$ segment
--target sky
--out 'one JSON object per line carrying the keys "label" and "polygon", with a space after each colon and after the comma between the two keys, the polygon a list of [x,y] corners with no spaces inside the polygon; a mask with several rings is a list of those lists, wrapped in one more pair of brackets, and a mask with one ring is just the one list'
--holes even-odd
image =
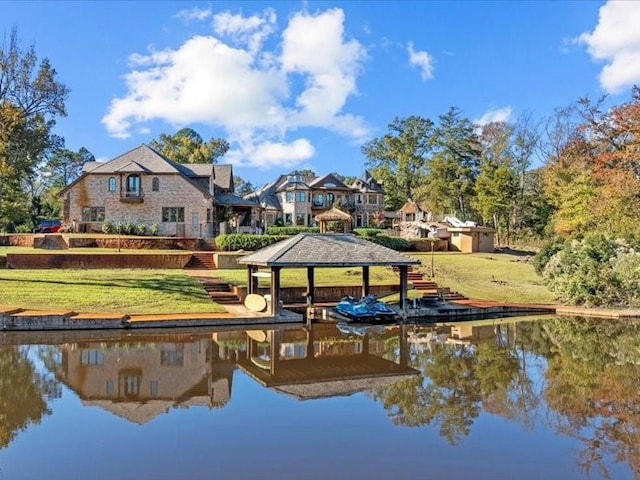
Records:
{"label": "sky", "polygon": [[70,92],[67,104],[68,116],[58,120],[55,132],[65,138],[67,149],[85,147],[103,162],[168,133],[190,126],[204,138],[225,138],[232,146],[220,162],[234,164],[234,174],[259,186],[295,169],[310,168],[320,175],[332,172],[360,176],[368,165],[360,147],[369,140],[384,135],[393,119],[416,115],[435,121],[451,107],[457,107],[462,115],[480,124],[492,121],[514,121],[526,113],[539,120],[585,96],[595,100],[605,94],[612,105],[629,100],[632,85],[640,83],[640,1],[381,1],[305,2],[72,1],[0,1],[0,33],[4,39],[15,26],[23,46],[33,44],[40,59],[47,57]]}

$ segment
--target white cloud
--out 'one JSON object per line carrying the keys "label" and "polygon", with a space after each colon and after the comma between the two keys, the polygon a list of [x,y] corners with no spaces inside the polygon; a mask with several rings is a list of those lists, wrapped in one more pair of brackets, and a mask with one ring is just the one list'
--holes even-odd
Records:
{"label": "white cloud", "polygon": [[640,3],[633,1],[610,1],[600,8],[598,24],[592,32],[584,32],[575,40],[579,43],[586,44],[588,51],[592,58],[607,62],[599,76],[601,86],[607,93],[618,93],[636,83],[640,82],[640,28]]}
{"label": "white cloud", "polygon": [[195,7],[190,9],[184,9],[178,12],[174,17],[179,19],[187,23],[194,21],[201,21],[205,20],[211,16],[212,13],[211,8],[212,7],[204,8]]}
{"label": "white cloud", "polygon": [[267,37],[275,31],[276,15],[272,9],[268,9],[261,15],[254,15],[250,17],[246,17],[228,12],[223,12],[214,16],[213,23],[214,32],[221,37],[228,37],[235,42],[241,45],[246,45],[251,53],[255,53],[259,51]]}
{"label": "white cloud", "polygon": [[328,10],[314,15],[304,12],[293,14],[282,34],[281,50],[266,50],[265,41],[276,29],[276,15],[270,8],[260,14],[247,17],[226,12],[214,15],[213,26],[216,36],[194,36],[177,48],[130,55],[130,72],[125,74],[126,94],[112,100],[102,121],[109,133],[117,137],[128,137],[152,120],[162,120],[176,127],[200,123],[224,129],[233,148],[225,158],[239,164],[249,164],[257,166],[291,165],[309,159],[315,151],[308,139],[288,139],[291,131],[305,126],[331,130],[358,141],[368,138],[369,129],[361,117],[343,111],[350,96],[357,95],[356,81],[367,52],[358,41],[345,39],[343,11],[339,9]]}
{"label": "white cloud", "polygon": [[414,46],[412,42],[408,42],[407,49],[409,56],[409,61],[410,65],[416,67],[420,70],[421,78],[425,81],[433,78],[433,58],[428,52],[424,51],[418,51],[414,50]]}
{"label": "white cloud", "polygon": [[273,167],[291,167],[299,164],[311,158],[315,153],[315,149],[308,139],[297,139],[289,143],[285,142],[275,142],[267,140],[260,141],[256,143],[251,140],[236,142],[238,147],[227,153],[225,159],[238,166],[257,166],[262,169],[267,169]]}
{"label": "white cloud", "polygon": [[474,120],[474,123],[479,126],[483,126],[490,123],[497,122],[507,122],[510,120],[512,113],[512,108],[509,106],[507,106],[502,108],[489,110],[484,113],[480,118],[481,119]]}

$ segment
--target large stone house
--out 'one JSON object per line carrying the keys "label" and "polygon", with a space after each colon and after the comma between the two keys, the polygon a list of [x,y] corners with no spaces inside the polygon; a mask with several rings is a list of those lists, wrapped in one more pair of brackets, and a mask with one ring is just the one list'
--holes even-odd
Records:
{"label": "large stone house", "polygon": [[100,231],[105,223],[114,224],[128,222],[134,225],[145,225],[148,232],[153,225],[159,235],[196,238],[214,235],[219,229],[218,214],[224,209],[243,211],[250,207],[247,201],[233,194],[233,174],[231,165],[197,164],[179,164],[166,158],[151,148],[143,144],[107,162],[90,162],[85,165],[81,176],[63,189],[60,193],[64,200],[63,221],[76,231]]}
{"label": "large stone house", "polygon": [[384,190],[368,171],[349,187],[333,174],[316,177],[302,175],[298,170],[285,175],[280,175],[277,179],[245,197],[245,199],[258,202],[261,208],[259,224],[265,228],[280,222],[285,225],[308,226],[316,226],[315,216],[329,210],[336,205],[347,211],[352,217],[352,224],[357,227],[373,226],[375,222],[373,218],[377,212],[384,212]]}

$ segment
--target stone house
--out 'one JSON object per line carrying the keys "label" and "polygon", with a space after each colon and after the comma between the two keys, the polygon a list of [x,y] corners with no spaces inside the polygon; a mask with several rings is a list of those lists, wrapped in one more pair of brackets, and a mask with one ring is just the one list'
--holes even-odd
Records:
{"label": "stone house", "polygon": [[296,170],[286,175],[280,175],[277,179],[244,198],[259,203],[261,208],[260,221],[265,228],[281,221],[285,225],[316,226],[315,216],[325,212],[337,205],[347,211],[352,217],[352,224],[357,227],[373,226],[373,214],[384,209],[384,191],[381,185],[367,172],[349,187],[334,174],[327,174],[319,177],[305,176]]}
{"label": "stone house", "polygon": [[[231,165],[197,164],[179,164],[166,158],[151,148],[143,144],[107,162],[92,162],[85,164],[82,175],[58,193],[63,199],[63,221],[76,231],[101,231],[104,223],[114,224],[128,222],[134,225],[145,225],[148,233],[152,227],[157,229],[157,235],[195,238],[211,236],[219,230],[216,212],[233,201],[233,174]],[[247,202],[243,200],[243,209]]]}

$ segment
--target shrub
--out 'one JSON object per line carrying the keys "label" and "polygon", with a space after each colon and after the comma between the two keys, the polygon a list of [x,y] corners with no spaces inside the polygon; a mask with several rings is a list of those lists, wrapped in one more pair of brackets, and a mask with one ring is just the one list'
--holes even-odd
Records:
{"label": "shrub", "polygon": [[34,229],[33,230],[33,226],[29,223],[22,223],[24,224],[17,225],[14,230],[15,233],[32,233]]}
{"label": "shrub", "polygon": [[640,254],[626,242],[622,240],[612,240],[603,235],[587,235],[584,239],[568,242],[550,258],[543,271],[543,279],[548,288],[558,295],[559,299],[568,303],[589,306],[637,305],[640,298],[640,269]]}
{"label": "shrub", "polygon": [[127,235],[132,235],[134,232],[134,227],[133,223],[129,221],[125,221],[122,225],[122,234]]}
{"label": "shrub", "polygon": [[250,251],[260,249],[286,239],[290,236],[280,235],[261,235],[239,234],[224,234],[216,237],[215,242],[218,249],[226,251],[245,250]]}
{"label": "shrub", "polygon": [[412,247],[411,243],[407,240],[403,238],[397,237],[392,237],[384,235],[376,235],[372,236],[364,237],[365,240],[378,244],[397,251],[410,251]]}
{"label": "shrub", "polygon": [[115,227],[112,223],[108,222],[104,222],[102,225],[101,230],[104,234],[110,234],[115,232]]}
{"label": "shrub", "polygon": [[382,229],[378,228],[364,228],[358,227],[360,228],[355,228],[353,229],[353,233],[359,236],[366,237],[372,237],[382,233]]}
{"label": "shrub", "polygon": [[147,230],[146,225],[140,223],[135,226],[135,234],[139,236],[144,236]]}
{"label": "shrub", "polygon": [[320,231],[319,227],[288,226],[269,226],[266,233],[269,235],[290,235],[288,236],[296,235],[300,233],[319,233]]}
{"label": "shrub", "polygon": [[149,231],[150,235],[155,236],[157,236],[159,232],[159,228],[157,224],[152,224],[151,226],[150,224]]}
{"label": "shrub", "polygon": [[556,237],[544,244],[541,248],[536,254],[533,262],[534,268],[538,275],[542,275],[544,269],[553,255],[560,251],[564,246],[564,240],[558,237]]}

